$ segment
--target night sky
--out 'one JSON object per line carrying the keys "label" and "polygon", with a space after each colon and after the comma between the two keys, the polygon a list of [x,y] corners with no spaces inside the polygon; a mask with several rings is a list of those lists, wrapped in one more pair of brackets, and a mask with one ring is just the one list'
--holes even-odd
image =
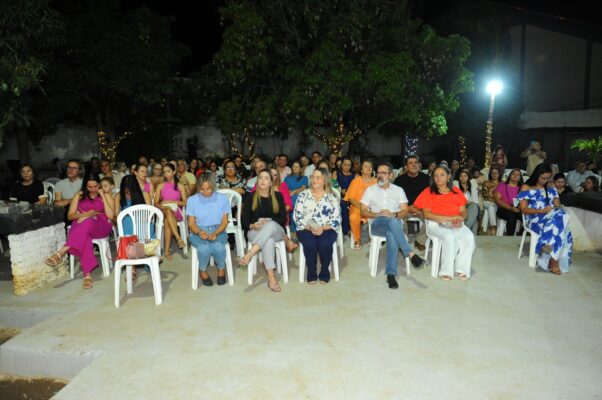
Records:
{"label": "night sky", "polygon": [[[174,0],[123,0],[124,7],[131,8],[145,6],[163,15],[173,17],[172,28],[172,33],[175,40],[188,46],[191,50],[191,55],[184,60],[181,73],[184,75],[197,70],[204,64],[210,61],[213,55],[220,47],[223,28],[219,25],[219,7],[225,5],[225,0],[202,0],[198,1]],[[545,14],[556,16],[595,25],[602,25],[600,14],[595,11],[595,2],[585,1],[556,2],[542,1],[522,1],[502,0],[497,3]],[[422,0],[426,5],[424,9],[426,14],[421,16],[427,23],[430,18],[449,12],[456,2],[447,0]]]}

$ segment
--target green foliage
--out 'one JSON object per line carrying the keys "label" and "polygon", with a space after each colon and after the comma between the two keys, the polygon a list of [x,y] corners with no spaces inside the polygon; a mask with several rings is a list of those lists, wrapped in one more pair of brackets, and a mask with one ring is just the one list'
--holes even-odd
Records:
{"label": "green foliage", "polygon": [[376,0],[348,1],[329,0],[300,2],[277,0],[266,0],[259,2],[231,1],[221,11],[226,28],[221,49],[215,56],[212,65],[198,75],[196,82],[205,99],[212,99],[206,111],[215,114],[224,134],[246,130],[257,136],[285,134],[291,126],[310,134],[323,127],[333,130],[342,117],[348,127],[364,131],[372,127],[399,133],[400,125],[426,136],[444,134],[447,129],[445,114],[458,108],[460,93],[472,90],[472,74],[463,66],[470,53],[469,41],[459,36],[440,37],[429,27],[411,19],[405,2]]}
{"label": "green foliage", "polygon": [[63,43],[63,23],[59,14],[50,8],[47,0],[0,1],[0,147],[4,135],[16,129],[26,129],[30,124],[32,118],[30,114],[32,93],[36,91],[40,91],[52,50]]}
{"label": "green foliage", "polygon": [[602,135],[597,138],[585,139],[579,139],[572,143],[571,146],[572,149],[576,149],[583,152],[587,154],[588,158],[596,164],[599,162],[602,157]]}

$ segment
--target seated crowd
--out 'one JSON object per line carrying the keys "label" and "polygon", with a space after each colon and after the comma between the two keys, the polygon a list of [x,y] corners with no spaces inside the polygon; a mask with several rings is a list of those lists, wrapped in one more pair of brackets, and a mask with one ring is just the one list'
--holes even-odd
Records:
{"label": "seated crowd", "polygon": [[[527,159],[527,171],[507,168],[507,156],[499,145],[491,155],[491,166],[479,169],[471,157],[463,167],[457,160],[428,163],[423,171],[419,156],[408,156],[398,171],[390,164],[333,155],[324,159],[319,151],[295,160],[282,153],[269,162],[256,156],[248,167],[238,154],[220,163],[213,159],[173,160],[141,157],[129,170],[121,162],[115,170],[107,160],[96,160],[84,174],[82,162],[71,160],[66,164],[66,177],[54,185],[54,204],[66,207],[66,221],[71,225],[65,245],[47,259],[48,265],[58,265],[67,253],[80,258],[84,277],[83,288],[92,288],[91,272],[97,265],[91,240],[109,236],[119,212],[138,204],[152,205],[160,209],[164,217],[164,259],[172,261],[172,239],[180,250],[187,246],[187,239],[196,250],[202,283],[207,286],[214,285],[206,269],[212,257],[218,269],[217,283],[222,286],[226,281],[224,270],[227,250],[235,243],[226,231],[232,211],[230,199],[220,190],[227,189],[241,196],[242,217],[239,222],[249,246],[238,262],[243,266],[249,265],[260,252],[266,272],[268,288],[276,293],[281,291],[276,275],[276,243],[283,241],[288,252],[294,252],[300,243],[305,258],[308,284],[329,283],[333,248],[338,235],[348,236],[354,250],[362,249],[362,224],[369,222],[372,235],[386,238],[388,245],[385,271],[388,287],[396,288],[398,250],[417,268],[426,262],[418,253],[423,251],[428,237],[440,239],[442,255],[438,275],[442,280],[469,279],[476,236],[481,225],[485,234],[515,235],[527,227],[538,235],[538,266],[555,274],[567,272],[571,261],[572,236],[568,226],[568,217],[561,205],[568,192],[599,191],[599,178],[582,160],[576,163],[575,170],[564,174],[545,162],[546,156],[537,141],[520,155]],[[36,179],[34,169],[29,164],[21,166],[21,180],[11,188],[11,197],[43,205],[46,201],[44,186]],[[408,243],[409,221],[416,224],[414,242]],[[122,226],[125,236],[133,232],[132,221],[125,219]],[[190,232],[182,232],[177,224],[185,218]]]}

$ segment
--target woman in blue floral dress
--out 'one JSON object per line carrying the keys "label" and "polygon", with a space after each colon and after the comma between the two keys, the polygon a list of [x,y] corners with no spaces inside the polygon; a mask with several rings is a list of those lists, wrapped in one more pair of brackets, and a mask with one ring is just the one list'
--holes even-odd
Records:
{"label": "woman in blue floral dress", "polygon": [[560,206],[559,196],[555,188],[548,188],[547,184],[551,175],[551,168],[547,165],[541,164],[536,167],[531,176],[521,188],[518,198],[520,212],[525,214],[527,227],[539,235],[535,250],[538,255],[537,262],[540,267],[557,275],[568,272],[569,266],[571,262],[573,241],[568,222],[569,216]]}

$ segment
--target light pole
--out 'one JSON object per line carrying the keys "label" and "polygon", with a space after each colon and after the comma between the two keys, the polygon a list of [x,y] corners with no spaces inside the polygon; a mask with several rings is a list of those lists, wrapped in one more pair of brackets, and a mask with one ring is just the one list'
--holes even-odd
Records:
{"label": "light pole", "polygon": [[490,166],[492,136],[493,126],[493,115],[495,98],[498,93],[500,93],[503,87],[502,83],[498,80],[492,80],[487,83],[486,90],[490,95],[490,102],[488,118],[486,129],[485,158],[485,166],[486,168]]}

